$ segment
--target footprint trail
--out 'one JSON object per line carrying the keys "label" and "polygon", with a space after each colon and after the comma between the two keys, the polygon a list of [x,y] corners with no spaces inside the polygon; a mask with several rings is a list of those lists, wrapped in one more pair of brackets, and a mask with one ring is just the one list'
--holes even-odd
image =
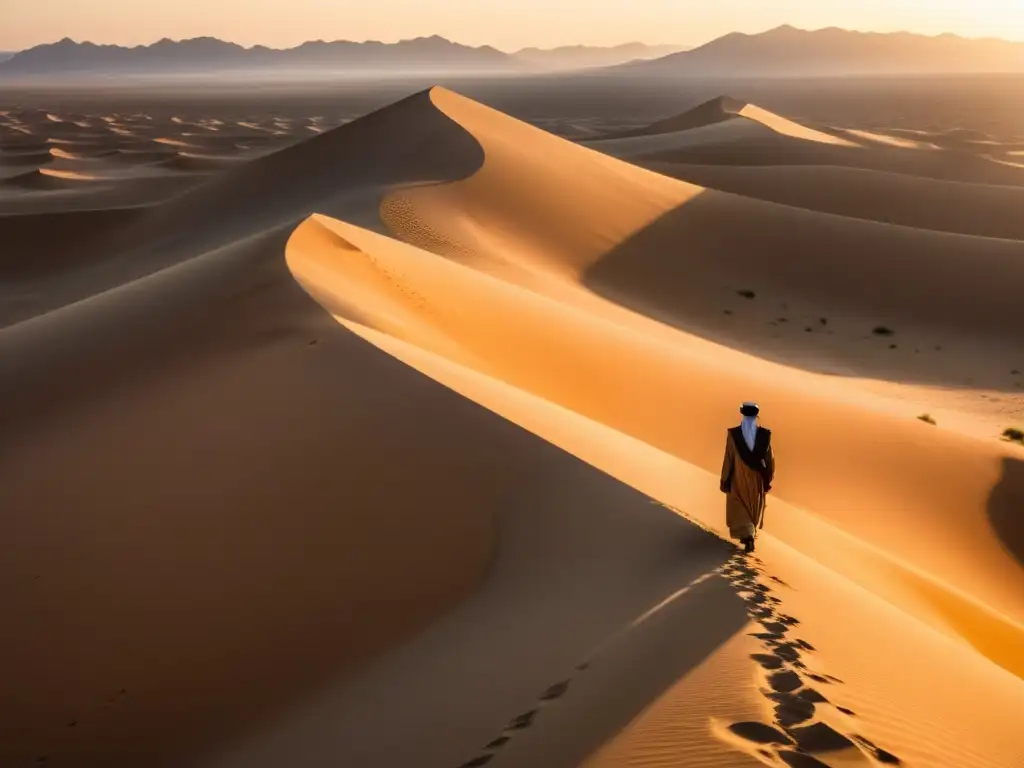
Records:
{"label": "footprint trail", "polygon": [[846,766],[859,756],[868,765],[902,765],[901,759],[858,734],[841,732],[817,717],[821,706],[830,704],[845,715],[853,718],[856,714],[848,708],[839,706],[810,682],[822,687],[843,685],[837,677],[813,671],[809,666],[816,649],[810,643],[791,634],[800,623],[799,619],[781,611],[782,600],[775,595],[768,583],[786,586],[782,579],[765,574],[761,560],[738,552],[722,570],[722,574],[745,600],[749,617],[761,627],[751,635],[760,641],[762,649],[750,657],[761,669],[763,683],[759,691],[773,705],[774,717],[771,723],[748,721],[729,725],[726,740],[743,744],[773,765],[800,768],[829,767],[828,759],[833,755]]}

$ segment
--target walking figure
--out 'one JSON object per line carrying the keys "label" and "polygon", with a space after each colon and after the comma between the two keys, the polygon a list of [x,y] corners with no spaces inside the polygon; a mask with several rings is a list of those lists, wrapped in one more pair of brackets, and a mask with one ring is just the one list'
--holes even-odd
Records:
{"label": "walking figure", "polygon": [[766,496],[774,479],[775,467],[770,430],[758,425],[759,408],[755,403],[745,402],[740,409],[742,419],[739,425],[728,430],[721,479],[721,491],[727,495],[726,506],[727,523],[731,537],[742,542],[745,552],[753,552],[757,531],[763,527]]}

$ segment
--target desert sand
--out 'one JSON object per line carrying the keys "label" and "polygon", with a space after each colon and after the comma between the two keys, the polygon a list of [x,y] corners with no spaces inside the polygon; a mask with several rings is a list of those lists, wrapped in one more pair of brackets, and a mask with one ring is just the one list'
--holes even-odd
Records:
{"label": "desert sand", "polygon": [[[939,128],[811,123],[727,96],[633,128],[571,118],[554,134],[445,88],[429,88],[353,120],[334,115],[82,111],[0,105],[0,409],[0,507],[3,513],[0,764],[15,766],[643,766],[1018,766],[1024,764],[1024,447],[1000,436],[1024,420],[1024,325],[1017,321],[1024,278],[1023,177],[1017,142]],[[755,556],[742,556],[728,540],[718,477],[726,433],[742,400],[756,399],[774,436],[779,470]]]}

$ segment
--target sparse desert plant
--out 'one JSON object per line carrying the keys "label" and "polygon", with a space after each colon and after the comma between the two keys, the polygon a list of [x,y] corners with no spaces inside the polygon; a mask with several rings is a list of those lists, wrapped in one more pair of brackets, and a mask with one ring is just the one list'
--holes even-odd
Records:
{"label": "sparse desert plant", "polygon": [[1013,427],[1009,427],[1004,430],[1002,434],[1003,439],[1013,442],[1016,442],[1024,445],[1024,429]]}
{"label": "sparse desert plant", "polygon": [[893,336],[895,332],[891,329],[885,326],[876,326],[872,331],[873,335],[884,336]]}
{"label": "sparse desert plant", "polygon": [[754,291],[747,289],[739,290],[735,293],[740,296],[747,299],[753,299],[756,297],[756,293]]}
{"label": "sparse desert plant", "polygon": [[928,413],[925,413],[918,416],[917,419],[928,424],[935,425],[937,424],[936,420]]}

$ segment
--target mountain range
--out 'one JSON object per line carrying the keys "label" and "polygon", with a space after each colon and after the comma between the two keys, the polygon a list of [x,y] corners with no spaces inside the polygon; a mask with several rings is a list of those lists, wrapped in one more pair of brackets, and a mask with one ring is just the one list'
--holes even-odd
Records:
{"label": "mountain range", "polygon": [[550,49],[527,48],[515,53],[507,53],[489,46],[470,47],[435,35],[400,41],[396,43],[336,41],[310,41],[289,49],[275,49],[263,46],[245,47],[208,36],[178,41],[164,39],[151,45],[130,47],[79,42],[66,38],[55,43],[40,45],[11,55],[8,61],[0,60],[0,74],[24,75],[80,73],[155,74],[274,69],[341,71],[431,71],[464,70],[482,71],[553,70],[613,65],[640,58],[653,58],[681,50],[681,46],[648,46],[642,43],[632,43],[611,47],[587,46],[567,46]]}
{"label": "mountain range", "polygon": [[334,70],[423,70],[470,69],[484,71],[509,69],[512,62],[509,55],[490,46],[474,47],[457,44],[437,35],[402,41],[397,43],[336,41],[310,41],[289,49],[275,49],[264,46],[246,47],[210,37],[173,41],[165,38],[151,45],[130,47],[79,42],[66,38],[55,43],[40,45],[18,53],[9,60],[0,64],[0,74],[40,74],[91,73],[144,74],[186,73],[262,69]]}
{"label": "mountain range", "polygon": [[652,61],[631,62],[618,66],[617,70],[646,75],[657,74],[693,77],[763,77],[983,73],[1003,73],[1024,72],[1024,44],[998,39],[970,39],[951,34],[928,36],[904,32],[890,33],[870,33],[831,28],[809,31],[784,25],[760,34],[731,33],[691,50],[671,54]]}
{"label": "mountain range", "polygon": [[950,34],[929,36],[907,33],[864,33],[832,28],[810,31],[783,26],[758,34],[731,33],[691,50],[634,43],[614,47],[572,46],[550,49],[527,48],[510,54],[490,46],[466,46],[435,35],[396,42],[311,41],[292,48],[246,47],[209,37],[177,41],[165,39],[148,46],[128,47],[62,40],[21,51],[0,63],[0,76],[92,74],[143,75],[203,74],[248,71],[432,73],[437,72],[522,73],[592,68],[605,73],[683,77],[763,77],[1024,72],[1024,44],[995,39],[969,39]]}

